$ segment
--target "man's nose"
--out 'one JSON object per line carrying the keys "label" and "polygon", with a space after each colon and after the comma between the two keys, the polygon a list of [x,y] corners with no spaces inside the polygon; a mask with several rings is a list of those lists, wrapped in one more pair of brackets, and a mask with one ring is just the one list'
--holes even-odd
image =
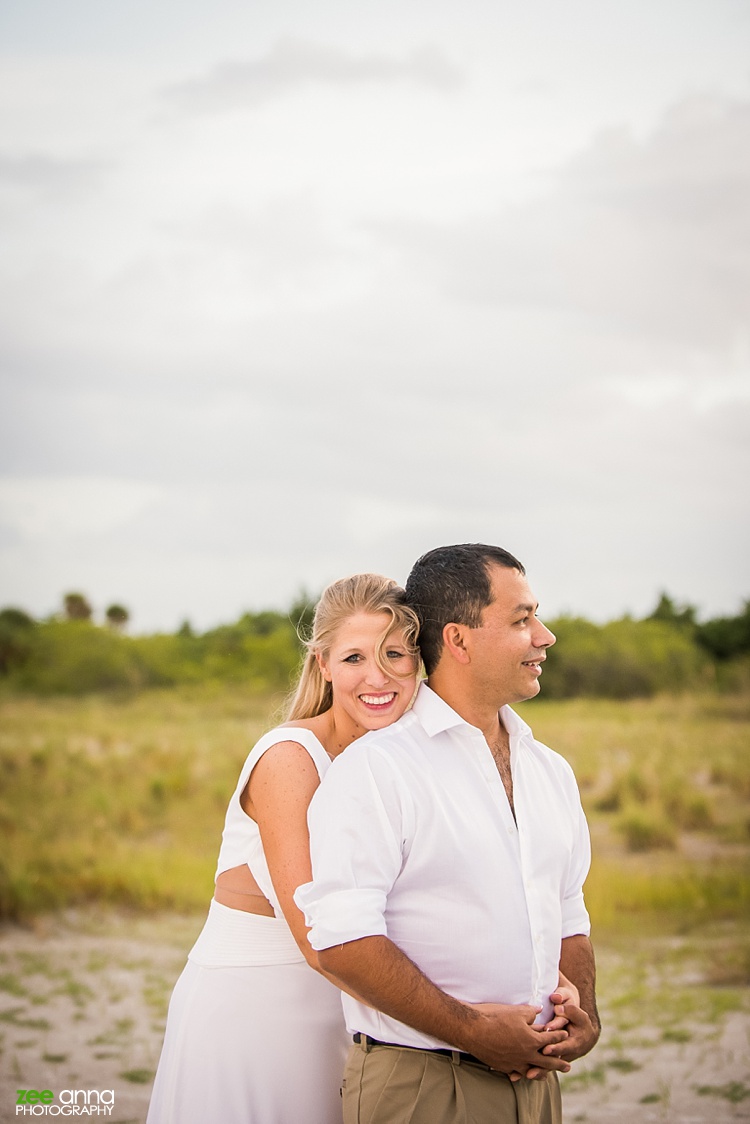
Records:
{"label": "man's nose", "polygon": [[533,640],[534,646],[540,648],[547,648],[553,645],[556,641],[556,637],[542,622],[537,620],[537,628]]}

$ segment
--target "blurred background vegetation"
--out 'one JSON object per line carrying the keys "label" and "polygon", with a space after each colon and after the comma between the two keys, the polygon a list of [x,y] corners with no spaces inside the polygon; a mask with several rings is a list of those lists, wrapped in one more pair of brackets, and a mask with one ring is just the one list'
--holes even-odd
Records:
{"label": "blurred background vegetation", "polygon": [[144,689],[201,683],[243,683],[250,691],[286,689],[297,668],[303,650],[298,635],[309,626],[314,602],[302,594],[286,612],[270,610],[244,614],[236,623],[197,633],[186,620],[174,634],[128,635],[129,611],[117,603],[106,608],[101,625],[94,623],[92,606],[82,593],[66,593],[61,612],[45,620],[35,620],[21,609],[11,607],[0,610],[0,690],[37,695],[82,695],[99,692],[136,692]]}
{"label": "blurred background vegetation", "polygon": [[[128,635],[129,610],[118,603],[107,607],[98,625],[86,595],[74,592],[65,595],[60,613],[46,620],[36,620],[20,608],[0,609],[0,689],[14,693],[82,695],[97,692],[128,692],[204,682],[242,684],[253,690],[286,690],[300,661],[301,649],[298,633],[309,625],[314,600],[301,593],[287,611],[268,610],[243,614],[238,621],[198,633],[186,621],[174,634]],[[662,692],[706,688],[732,691],[750,683],[750,600],[736,616],[698,621],[695,607],[677,604],[665,592],[648,618],[638,620],[628,617],[598,625],[580,617],[563,617],[548,622],[559,641],[544,671],[544,698],[592,697],[622,699],[653,696]]]}
{"label": "blurred background vegetation", "polygon": [[[25,921],[46,910],[94,902],[125,906],[141,911],[206,909],[225,810],[242,763],[258,734],[273,725],[301,657],[298,627],[304,635],[314,599],[302,594],[288,610],[246,613],[236,622],[198,634],[186,621],[174,634],[128,635],[128,609],[109,605],[98,625],[86,596],[70,592],[56,617],[38,621],[14,607],[0,613],[0,919]],[[750,982],[750,602],[737,616],[699,622],[693,607],[677,605],[664,593],[649,617],[596,624],[576,617],[549,621],[559,641],[545,668],[542,695],[519,708],[539,738],[563,754],[574,766],[593,837],[594,860],[585,891],[597,932],[682,932],[709,924],[730,925],[734,935],[721,956],[733,980]]]}

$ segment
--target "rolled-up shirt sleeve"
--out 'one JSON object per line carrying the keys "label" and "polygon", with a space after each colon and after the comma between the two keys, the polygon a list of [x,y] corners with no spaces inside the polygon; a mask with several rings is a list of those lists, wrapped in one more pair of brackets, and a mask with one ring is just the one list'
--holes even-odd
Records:
{"label": "rolled-up shirt sleeve", "polygon": [[361,745],[350,748],[332,764],[312,800],[308,813],[313,879],[296,890],[294,900],[305,916],[311,947],[318,950],[370,936],[387,935],[386,910],[388,894],[401,868],[404,812],[403,788],[388,766],[375,752],[368,754]]}

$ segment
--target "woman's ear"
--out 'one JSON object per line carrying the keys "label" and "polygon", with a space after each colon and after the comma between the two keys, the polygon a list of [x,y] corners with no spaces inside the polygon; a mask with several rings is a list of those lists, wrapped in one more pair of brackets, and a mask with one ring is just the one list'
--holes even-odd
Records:
{"label": "woman's ear", "polygon": [[470,663],[470,656],[466,644],[466,626],[451,622],[446,625],[443,630],[443,642],[444,648],[459,664],[466,664]]}
{"label": "woman's ear", "polygon": [[314,655],[322,676],[327,682],[331,682],[331,674],[328,668],[327,663],[319,649],[314,651]]}

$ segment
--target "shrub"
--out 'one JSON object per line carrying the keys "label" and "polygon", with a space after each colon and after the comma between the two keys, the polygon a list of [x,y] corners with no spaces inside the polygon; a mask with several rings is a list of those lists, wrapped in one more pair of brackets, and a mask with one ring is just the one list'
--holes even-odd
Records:
{"label": "shrub", "polygon": [[20,609],[9,607],[0,611],[0,674],[6,675],[14,668],[23,664],[31,653],[35,623],[31,617]]}
{"label": "shrub", "polygon": [[676,843],[676,832],[674,827],[659,810],[646,808],[632,808],[621,816],[616,826],[623,836],[628,850],[635,852],[649,851],[662,848],[672,849]]}
{"label": "shrub", "polygon": [[101,629],[86,620],[54,620],[39,624],[34,631],[29,653],[25,662],[11,674],[11,681],[22,688],[40,694],[69,693],[88,693],[116,688],[133,688],[142,686],[144,682],[137,661],[124,639],[107,629]]}
{"label": "shrub", "polygon": [[579,618],[561,618],[549,623],[558,640],[544,669],[544,695],[549,698],[580,696],[620,699],[651,696],[665,690],[682,690],[698,682],[706,666],[706,658],[686,631],[659,620],[636,621],[626,618],[600,626]]}

